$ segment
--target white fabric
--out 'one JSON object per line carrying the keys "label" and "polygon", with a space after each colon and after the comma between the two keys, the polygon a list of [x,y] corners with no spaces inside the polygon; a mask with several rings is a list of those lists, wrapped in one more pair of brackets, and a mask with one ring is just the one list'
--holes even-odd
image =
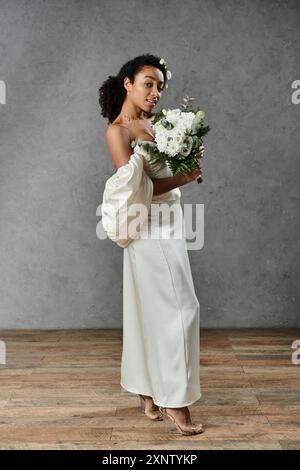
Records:
{"label": "white fabric", "polygon": [[[150,162],[149,154],[137,145],[129,163],[117,171],[118,175],[112,177],[106,186],[104,202],[129,201],[138,200],[144,202],[148,207],[152,204],[168,204],[172,209],[176,206],[181,216],[176,218],[171,222],[167,218],[155,219],[151,207],[142,227],[141,235],[123,246],[123,344],[121,366],[121,386],[129,392],[151,396],[157,405],[172,408],[187,406],[201,398],[200,383],[200,305],[195,292],[186,243],[183,214],[180,202],[181,194],[179,188],[155,197],[153,193],[153,184],[149,176],[162,177],[172,175],[165,162]],[[171,237],[177,229],[182,229],[183,236],[179,238],[144,238],[143,235],[151,223],[156,229],[169,226]],[[109,230],[110,218],[115,214],[108,214],[104,208],[105,225]]]}
{"label": "white fabric", "polygon": [[[140,203],[145,205],[148,212],[152,201],[153,191],[153,183],[143,168],[143,160],[138,153],[133,153],[130,158],[129,162],[118,168],[116,172],[106,181],[101,208],[102,214],[102,225],[109,238],[123,248],[134,240],[127,234],[127,238],[120,238],[130,220],[128,216],[129,209],[132,204]],[[145,216],[140,218],[145,221]]]}
{"label": "white fabric", "polygon": [[[102,213],[102,225],[108,237],[118,245],[123,248],[127,247],[132,241],[138,237],[150,209],[151,202],[162,202],[179,199],[181,195],[180,189],[176,188],[163,194],[159,195],[153,196],[153,183],[150,177],[165,177],[172,176],[171,169],[162,161],[153,163],[149,157],[149,153],[137,143],[128,163],[118,168],[116,172],[106,181],[102,201],[101,211]],[[145,206],[145,213],[139,213],[139,222],[138,231],[132,238],[126,229],[129,225],[136,217],[130,215],[130,208],[135,204],[141,204]],[[153,141],[139,141],[140,143],[145,142],[152,146]]]}

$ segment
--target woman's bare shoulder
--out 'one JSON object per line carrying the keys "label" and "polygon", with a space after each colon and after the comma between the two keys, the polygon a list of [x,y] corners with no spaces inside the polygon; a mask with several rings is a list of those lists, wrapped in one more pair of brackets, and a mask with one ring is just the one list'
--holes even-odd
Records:
{"label": "woman's bare shoulder", "polygon": [[129,144],[130,142],[130,137],[128,128],[122,125],[117,122],[113,122],[108,125],[106,129],[106,137],[107,141],[117,138],[117,139],[121,138],[123,140],[128,141]]}
{"label": "woman's bare shoulder", "polygon": [[128,162],[132,153],[132,149],[131,149],[129,132],[125,127],[115,123],[108,124],[106,131],[106,141],[108,149],[114,164],[117,169]]}

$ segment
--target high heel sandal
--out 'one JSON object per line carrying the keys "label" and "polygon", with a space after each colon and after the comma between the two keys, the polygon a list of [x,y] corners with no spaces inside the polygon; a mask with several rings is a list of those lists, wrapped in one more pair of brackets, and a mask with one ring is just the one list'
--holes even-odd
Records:
{"label": "high heel sandal", "polygon": [[204,431],[202,424],[197,425],[196,424],[194,428],[189,431],[184,431],[177,422],[174,417],[167,413],[166,409],[165,407],[161,407],[162,414],[163,418],[165,415],[168,416],[175,425],[179,432],[184,435],[193,435],[203,433]]}
{"label": "high heel sandal", "polygon": [[154,417],[152,417],[148,414],[146,413],[145,400],[144,396],[143,395],[139,395],[140,399],[140,407],[143,413],[149,418],[154,421],[158,421],[163,420],[163,417],[161,407],[159,407],[159,414]]}

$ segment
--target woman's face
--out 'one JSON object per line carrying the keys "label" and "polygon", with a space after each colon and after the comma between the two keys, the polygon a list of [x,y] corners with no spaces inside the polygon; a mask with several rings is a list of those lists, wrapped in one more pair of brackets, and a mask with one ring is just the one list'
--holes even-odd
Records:
{"label": "woman's face", "polygon": [[155,67],[151,66],[144,66],[143,68],[135,77],[133,85],[127,77],[124,83],[131,100],[135,105],[139,107],[144,111],[148,113],[152,111],[154,107],[161,97],[161,93],[164,86],[164,77],[162,71]]}

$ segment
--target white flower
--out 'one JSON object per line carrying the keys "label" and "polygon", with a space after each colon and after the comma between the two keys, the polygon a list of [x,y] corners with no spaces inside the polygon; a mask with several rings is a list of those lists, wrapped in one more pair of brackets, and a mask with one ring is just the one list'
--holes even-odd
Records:
{"label": "white flower", "polygon": [[161,64],[165,64],[166,63],[164,59],[162,58],[161,58],[159,63]]}
{"label": "white flower", "polygon": [[168,154],[171,156],[175,156],[178,152],[178,146],[173,142],[171,142],[168,146]]}
{"label": "white flower", "polygon": [[179,120],[181,112],[179,109],[174,109],[172,110],[168,110],[166,116],[166,120],[171,123],[171,124],[176,125],[178,120]]}
{"label": "white flower", "polygon": [[157,121],[153,126],[155,129],[155,138],[158,150],[165,153],[171,157],[176,157],[179,155],[188,156],[192,148],[193,139],[188,135],[191,129],[196,116],[194,112],[183,112],[177,108],[175,109],[163,109],[162,111],[164,119],[168,122],[172,124],[172,128],[168,129],[161,124],[161,120]]}
{"label": "white flower", "polygon": [[205,116],[205,112],[203,110],[199,110],[196,114],[196,116],[197,116],[201,119],[203,119]]}
{"label": "white flower", "polygon": [[[162,111],[162,117],[153,126],[155,129],[155,139],[157,150],[165,155],[163,157],[175,158],[179,160],[183,160],[190,155],[194,144],[194,128],[198,125],[205,114],[200,108],[197,113],[192,111],[182,110],[178,108],[174,109],[164,109]],[[165,121],[173,125],[168,126]]]}
{"label": "white flower", "polygon": [[156,132],[156,138],[157,146],[160,152],[165,152],[167,147],[168,141],[168,137],[166,133],[162,132]]}
{"label": "white flower", "polygon": [[193,112],[183,112],[181,113],[183,126],[184,126],[186,130],[189,130],[191,128],[195,115]]}

